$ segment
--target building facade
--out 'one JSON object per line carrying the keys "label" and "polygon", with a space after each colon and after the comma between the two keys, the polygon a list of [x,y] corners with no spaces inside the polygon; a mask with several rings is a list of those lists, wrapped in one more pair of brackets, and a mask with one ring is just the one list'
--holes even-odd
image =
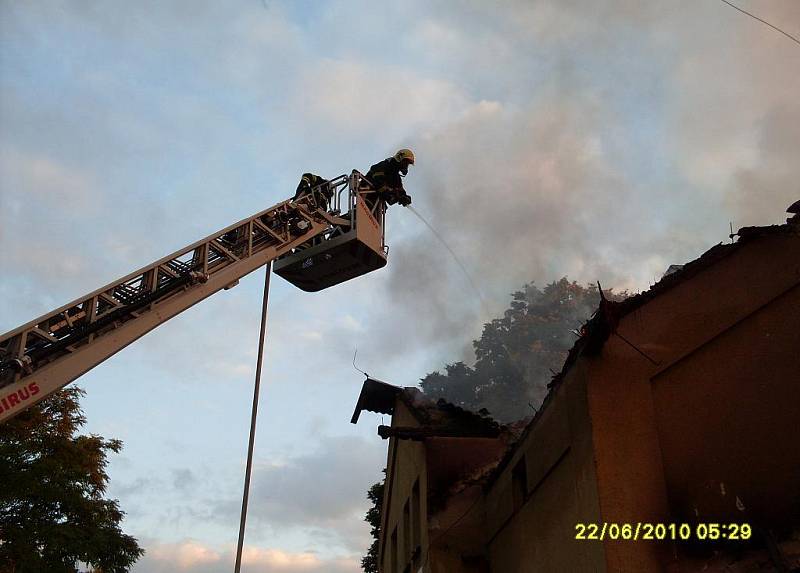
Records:
{"label": "building facade", "polygon": [[[392,426],[381,430],[389,442],[381,549],[382,573],[594,571],[625,572],[670,571],[788,571],[800,566],[800,290],[800,226],[797,215],[785,225],[740,229],[737,243],[716,246],[697,259],[672,272],[646,292],[617,303],[603,300],[553,382],[542,408],[520,433],[502,425],[490,436],[488,420],[457,426],[443,418],[432,421],[417,413],[422,403],[412,389],[383,388],[385,405],[366,399],[356,408],[393,413]],[[711,543],[697,538],[711,526],[748,526],[750,539]],[[666,532],[663,540],[619,540],[624,525],[631,536],[642,537],[659,525],[686,524],[691,532],[687,540],[670,540],[681,533]]]}

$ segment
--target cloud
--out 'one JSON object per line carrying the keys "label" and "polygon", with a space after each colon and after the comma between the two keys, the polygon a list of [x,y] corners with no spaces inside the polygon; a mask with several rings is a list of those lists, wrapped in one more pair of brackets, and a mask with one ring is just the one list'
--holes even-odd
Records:
{"label": "cloud", "polygon": [[[365,492],[380,476],[380,469],[385,463],[385,446],[383,442],[350,436],[322,438],[313,451],[279,460],[256,463],[253,473],[248,520],[261,532],[265,527],[275,531],[291,529],[305,530],[309,537],[354,551],[363,551],[368,544],[368,526],[362,521],[368,506]],[[221,519],[228,519],[233,515],[238,515],[240,500],[233,498],[212,505],[211,513]]]}
{"label": "cloud", "polygon": [[[193,540],[186,540],[180,543],[168,544],[154,544],[149,546],[145,555],[132,569],[133,573],[163,573],[177,571],[189,573],[222,573],[230,570],[235,560],[235,554],[232,549],[218,550]],[[255,573],[355,573],[359,570],[357,558],[353,556],[343,557],[321,557],[313,553],[303,552],[290,552],[277,549],[269,549],[250,546],[245,546],[242,555],[242,566]]]}
{"label": "cloud", "polygon": [[[319,419],[311,419],[308,426],[316,445],[304,452],[293,453],[290,447],[285,454],[257,451],[252,476],[248,520],[248,542],[255,544],[271,543],[311,552],[339,551],[348,554],[362,554],[369,544],[369,527],[363,520],[369,505],[365,491],[382,476],[380,469],[385,465],[385,443],[376,438],[366,439],[353,436],[319,437]],[[241,502],[241,458],[235,464],[222,460],[213,466],[196,464],[191,467],[161,468],[151,471],[151,477],[131,480],[111,479],[110,495],[121,500],[122,506],[139,525],[128,531],[153,543],[170,541],[199,529],[196,524],[203,523],[202,530],[216,532],[213,538],[220,542],[229,539],[239,521]],[[296,449],[302,447],[309,437],[297,436],[294,440]],[[154,522],[151,527],[142,527],[141,520]]]}
{"label": "cloud", "polygon": [[338,322],[341,327],[348,331],[359,333],[365,332],[365,328],[362,321],[350,314],[345,314]]}
{"label": "cloud", "polygon": [[[446,21],[433,10],[414,31],[421,52],[428,49],[450,64],[450,74],[504,86],[497,98],[476,103],[461,116],[413,140],[418,162],[406,181],[416,207],[459,256],[496,315],[504,306],[509,293],[532,279],[542,284],[563,276],[619,289],[642,290],[658,278],[669,264],[687,262],[726,237],[729,219],[737,225],[782,222],[783,209],[796,199],[800,165],[789,157],[798,147],[800,76],[789,71],[797,68],[800,55],[789,43],[718,7],[684,3],[646,7],[639,3],[597,2],[589,10],[580,2],[509,2],[496,16],[476,2]],[[382,351],[378,341],[391,340],[390,358],[480,333],[479,324],[488,319],[475,292],[448,253],[420,223],[411,220],[402,236],[392,235],[386,302],[368,324],[374,341],[364,354]],[[800,21],[796,5],[775,3],[775,16],[782,21]],[[499,54],[495,69],[481,64],[486,52]],[[395,207],[389,214],[391,223],[412,218]],[[510,50],[487,50],[485,41],[509,44]],[[437,47],[432,30],[447,28],[442,45]],[[709,25],[724,18],[726,27]]]}
{"label": "cloud", "polygon": [[[2,312],[5,321],[12,315],[26,321],[47,309],[65,303],[55,291],[66,282],[81,281],[91,267],[91,258],[79,248],[72,247],[66,239],[74,230],[69,220],[77,213],[95,217],[104,203],[92,173],[42,151],[33,151],[5,143],[0,139],[0,242],[4,246],[0,251],[0,267],[15,271],[5,273],[6,284],[2,286],[4,300],[8,303],[9,313]],[[15,324],[3,324],[0,329],[12,328]]]}
{"label": "cloud", "polygon": [[151,549],[147,552],[152,560],[156,562],[167,562],[170,566],[185,570],[213,563],[220,561],[220,555],[214,551],[198,543],[192,541],[188,541],[184,543],[158,546]]}
{"label": "cloud", "polygon": [[185,468],[172,469],[173,481],[173,486],[175,489],[184,491],[192,489],[198,480],[191,469]]}
{"label": "cloud", "polygon": [[[792,42],[758,22],[733,10],[727,10],[716,14],[726,25],[709,31],[701,21],[691,20],[682,32],[684,52],[671,71],[669,94],[675,119],[674,127],[668,135],[678,166],[695,190],[692,203],[704,210],[715,210],[734,223],[733,227],[781,223],[783,212],[799,195],[796,182],[800,177],[800,164],[792,159],[800,137],[800,105],[796,96],[800,88],[800,75],[791,72],[800,68],[800,52]],[[793,2],[771,2],[760,8],[759,14],[767,20],[778,22],[791,32],[800,32],[800,5]]]}
{"label": "cloud", "polygon": [[421,76],[404,67],[388,65],[379,67],[352,60],[322,60],[301,74],[296,88],[299,108],[316,125],[325,130],[337,131],[348,137],[359,137],[371,132],[379,132],[381,138],[390,140],[410,131],[424,129],[432,123],[440,123],[452,117],[466,106],[468,100],[454,85],[438,79]]}
{"label": "cloud", "polygon": [[37,199],[46,201],[62,213],[97,207],[94,203],[100,196],[96,185],[89,174],[65,163],[41,153],[23,150],[3,144],[0,148],[0,172],[2,176],[0,184],[3,211],[20,214],[20,209],[31,206],[31,201]]}
{"label": "cloud", "polygon": [[164,484],[159,479],[151,477],[139,477],[130,482],[126,482],[119,480],[114,480],[111,484],[112,497],[122,496],[126,497],[146,495],[156,490],[162,489]]}
{"label": "cloud", "polygon": [[[525,109],[508,109],[495,102],[480,102],[460,120],[418,142],[416,148],[421,160],[406,184],[416,190],[414,208],[424,216],[462,260],[470,277],[466,278],[445,247],[418,221],[417,231],[391,244],[387,302],[371,321],[371,329],[391,324],[392,334],[374,337],[377,341],[392,338],[394,351],[401,352],[415,346],[474,332],[480,320],[489,320],[482,308],[481,296],[490,301],[490,312],[498,312],[507,292],[531,280],[546,281],[566,274],[581,281],[596,279],[618,286],[628,278],[619,264],[628,262],[615,229],[639,230],[643,221],[633,213],[634,206],[643,206],[635,196],[636,189],[609,156],[608,144],[598,135],[613,116],[592,98],[561,100],[554,96]],[[409,319],[400,321],[392,318],[404,315]],[[395,210],[393,216],[408,216]]]}
{"label": "cloud", "polygon": [[798,185],[800,178],[800,164],[795,160],[797,151],[800,147],[800,106],[791,107],[785,106],[771,109],[758,126],[758,161],[753,165],[736,171],[733,189],[726,197],[726,204],[737,219],[737,223],[759,224],[775,222],[776,208],[787,207],[800,196]]}

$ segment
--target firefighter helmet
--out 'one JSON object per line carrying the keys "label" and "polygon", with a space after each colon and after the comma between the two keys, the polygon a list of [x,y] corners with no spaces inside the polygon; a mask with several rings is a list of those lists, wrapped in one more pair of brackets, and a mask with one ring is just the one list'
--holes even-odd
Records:
{"label": "firefighter helmet", "polygon": [[404,148],[396,152],[394,158],[397,162],[401,162],[405,161],[410,164],[414,164],[415,160],[414,153],[410,149]]}

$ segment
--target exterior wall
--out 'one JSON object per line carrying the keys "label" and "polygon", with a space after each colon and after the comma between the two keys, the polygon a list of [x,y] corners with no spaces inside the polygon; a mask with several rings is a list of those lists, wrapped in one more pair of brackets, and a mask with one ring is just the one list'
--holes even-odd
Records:
{"label": "exterior wall", "polygon": [[425,440],[425,445],[427,460],[429,499],[429,514],[433,514],[439,509],[436,502],[451,495],[453,484],[478,473],[484,473],[487,467],[496,465],[508,448],[508,442],[502,439],[490,438],[470,438],[432,437]]}
{"label": "exterior wall", "polygon": [[656,416],[671,510],[675,518],[687,521],[768,523],[774,529],[797,523],[800,516],[800,394],[800,286],[797,286],[653,377]]}
{"label": "exterior wall", "polygon": [[472,485],[449,497],[446,506],[432,515],[429,508],[429,536],[431,540],[430,555],[426,563],[425,573],[489,573],[489,565],[486,553],[485,534],[485,502],[481,485]]}
{"label": "exterior wall", "polygon": [[[487,564],[485,547],[483,493],[480,486],[466,486],[459,492],[449,491],[452,484],[497,461],[508,446],[504,440],[492,438],[458,438],[430,437],[423,442],[390,438],[387,466],[387,483],[383,504],[384,519],[381,538],[382,548],[380,559],[383,573],[416,573],[421,569],[428,573],[487,573]],[[419,423],[405,404],[397,400],[391,426],[418,427]],[[419,493],[419,512],[414,511],[414,487],[417,483]],[[419,528],[415,541],[414,526]],[[406,512],[406,503],[410,511]]]}
{"label": "exterior wall", "polygon": [[[619,339],[613,336],[606,343],[600,356],[585,360],[589,380],[588,392],[601,515],[597,523],[635,524],[639,522],[660,523],[668,520],[669,510],[649,376],[651,364]],[[607,571],[636,573],[659,571],[665,556],[665,547],[653,542],[605,541]],[[641,339],[626,333],[625,338],[638,343]]]}
{"label": "exterior wall", "polygon": [[[576,523],[597,522],[600,514],[594,468],[591,433],[586,396],[586,378],[582,367],[576,366],[570,372],[551,398],[515,453],[486,494],[487,517],[486,522],[491,572],[518,573],[540,571],[606,571],[602,543],[575,540]],[[521,496],[520,481],[525,493]]]}
{"label": "exterior wall", "polygon": [[[652,299],[624,317],[597,357],[580,357],[548,400],[513,454],[482,495],[477,489],[449,497],[445,508],[431,516],[425,508],[421,560],[425,573],[524,573],[538,571],[642,572],[687,570],[681,547],[651,541],[575,541],[576,523],[659,523],[688,520],[786,524],[797,526],[800,515],[800,393],[800,328],[800,236],[775,234],[757,238]],[[392,567],[389,546],[393,531],[397,531],[398,548],[403,546],[403,508],[415,480],[419,479],[423,507],[428,509],[428,480],[435,462],[422,443],[390,440],[389,452],[391,488],[384,502],[383,573],[404,573],[409,555],[398,550],[398,563]],[[460,544],[485,546],[489,561],[467,560]],[[417,426],[412,414],[398,402],[392,425]],[[426,555],[429,537],[433,542],[429,561]]]}
{"label": "exterior wall", "polygon": [[[386,489],[384,495],[380,561],[382,565],[381,573],[403,573],[411,570],[412,555],[417,547],[413,539],[414,523],[416,523],[420,533],[418,556],[421,564],[427,558],[424,554],[428,546],[427,523],[427,472],[425,458],[425,448],[422,442],[390,438],[388,452]],[[417,420],[405,405],[398,399],[392,419],[392,426],[419,426]],[[415,516],[412,510],[413,502],[413,488],[418,479],[420,515]],[[410,505],[407,518],[411,521],[406,525],[406,516],[404,511],[406,502]],[[396,550],[392,549],[393,539],[396,539]],[[393,555],[397,560],[392,562]]]}
{"label": "exterior wall", "polygon": [[485,524],[486,520],[485,502],[482,487],[475,483],[475,476],[484,475],[492,470],[508,448],[507,440],[496,438],[440,438],[426,440],[428,479],[428,532],[431,542],[428,573],[488,573]]}
{"label": "exterior wall", "polygon": [[[796,296],[791,294],[800,279],[800,236],[769,235],[750,242],[624,317],[617,331],[657,363],[652,363],[619,337],[612,334],[599,357],[581,359],[587,366],[589,410],[591,416],[602,521],[612,523],[660,522],[671,521],[670,501],[689,499],[675,488],[689,479],[678,466],[709,456],[728,456],[729,465],[748,458],[734,455],[720,433],[731,417],[742,416],[736,435],[747,434],[747,420],[765,422],[775,429],[783,428],[798,400],[787,393],[781,380],[799,365],[790,348],[797,335],[787,334],[787,324],[797,324]],[[670,560],[671,549],[666,544],[605,541],[608,571],[658,571]],[[752,386],[770,384],[768,403],[748,418],[749,400],[762,400]],[[788,297],[779,310],[768,312],[748,326],[751,316],[775,298]],[[777,450],[764,435],[747,440],[752,455],[758,447],[767,447],[766,453]],[[706,463],[693,470],[693,487],[700,487],[705,472],[715,475]],[[779,334],[772,338],[775,348],[763,340],[772,329]],[[793,322],[775,322],[776,317],[795,314]],[[763,361],[774,363],[763,367],[763,376],[757,374]],[[699,435],[710,441],[693,445]],[[684,454],[677,450],[694,445]],[[782,466],[784,478],[791,472]]]}

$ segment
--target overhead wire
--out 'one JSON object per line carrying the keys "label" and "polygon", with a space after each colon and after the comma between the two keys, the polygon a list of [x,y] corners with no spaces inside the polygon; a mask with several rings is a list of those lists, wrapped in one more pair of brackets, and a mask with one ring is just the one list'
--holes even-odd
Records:
{"label": "overhead wire", "polygon": [[768,26],[778,32],[784,35],[796,43],[800,45],[800,39],[790,34],[778,27],[755,15],[739,7],[727,0],[722,0],[720,1],[735,9],[751,17]]}

